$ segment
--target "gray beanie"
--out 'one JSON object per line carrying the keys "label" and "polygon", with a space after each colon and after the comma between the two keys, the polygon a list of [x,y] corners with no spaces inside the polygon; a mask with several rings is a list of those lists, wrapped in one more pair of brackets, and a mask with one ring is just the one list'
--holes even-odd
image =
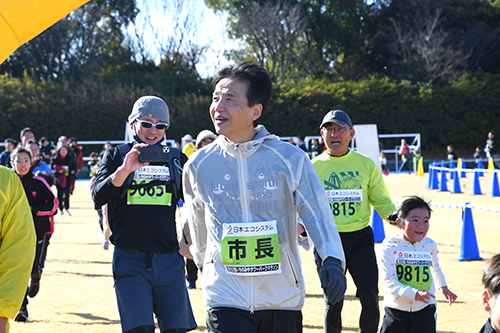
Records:
{"label": "gray beanie", "polygon": [[146,116],[149,118],[154,118],[158,120],[167,124],[167,129],[170,125],[169,110],[167,105],[161,98],[153,96],[143,96],[134,103],[132,111],[128,118],[129,123],[133,122],[139,118]]}

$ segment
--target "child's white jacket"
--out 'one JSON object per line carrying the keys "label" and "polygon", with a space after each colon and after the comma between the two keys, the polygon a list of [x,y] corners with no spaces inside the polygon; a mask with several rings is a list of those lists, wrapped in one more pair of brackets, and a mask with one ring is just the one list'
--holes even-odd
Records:
{"label": "child's white jacket", "polygon": [[384,306],[395,309],[408,312],[413,312],[421,310],[428,305],[436,303],[436,298],[431,298],[428,304],[414,299],[418,289],[401,283],[398,279],[396,264],[396,260],[402,253],[417,252],[422,251],[429,252],[432,259],[432,265],[430,268],[432,278],[432,282],[429,292],[435,295],[436,287],[440,288],[446,285],[445,277],[438,263],[437,250],[437,244],[431,239],[426,237],[421,241],[413,244],[393,234],[386,237],[383,242],[380,249],[379,262],[380,271],[383,278],[384,292]]}

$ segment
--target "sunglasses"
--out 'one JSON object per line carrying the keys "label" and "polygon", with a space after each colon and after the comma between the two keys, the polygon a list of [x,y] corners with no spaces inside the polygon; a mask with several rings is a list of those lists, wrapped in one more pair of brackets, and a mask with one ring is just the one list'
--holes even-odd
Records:
{"label": "sunglasses", "polygon": [[168,124],[162,123],[153,124],[153,123],[146,121],[138,121],[141,125],[142,127],[146,128],[150,128],[154,126],[155,128],[159,130],[163,130],[167,128]]}

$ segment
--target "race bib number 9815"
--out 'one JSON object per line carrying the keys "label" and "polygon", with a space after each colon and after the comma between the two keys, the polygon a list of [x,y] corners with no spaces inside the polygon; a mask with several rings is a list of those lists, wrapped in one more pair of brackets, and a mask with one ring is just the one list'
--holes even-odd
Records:
{"label": "race bib number 9815", "polygon": [[430,291],[432,284],[432,276],[429,268],[432,266],[432,256],[430,252],[426,251],[398,251],[394,253],[398,280],[403,284],[410,286],[419,290],[423,290]]}

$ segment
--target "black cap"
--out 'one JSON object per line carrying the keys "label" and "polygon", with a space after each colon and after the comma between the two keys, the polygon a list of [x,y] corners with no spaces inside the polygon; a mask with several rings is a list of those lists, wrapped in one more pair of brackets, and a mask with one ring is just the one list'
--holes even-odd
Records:
{"label": "black cap", "polygon": [[338,110],[331,110],[325,115],[321,124],[320,127],[321,129],[325,124],[330,123],[335,123],[341,126],[346,126],[346,125],[352,128],[352,122],[349,116],[344,111]]}

